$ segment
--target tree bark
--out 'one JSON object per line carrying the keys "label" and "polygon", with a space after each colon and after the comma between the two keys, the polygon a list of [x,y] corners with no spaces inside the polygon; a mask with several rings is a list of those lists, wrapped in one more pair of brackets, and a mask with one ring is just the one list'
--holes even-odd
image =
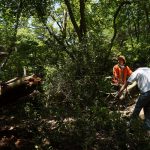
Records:
{"label": "tree bark", "polygon": [[20,78],[15,78],[6,82],[5,84],[1,85],[0,90],[0,106],[8,104],[18,100],[19,99],[32,93],[41,82],[41,78],[40,78],[35,75],[30,75],[32,76],[28,76]]}
{"label": "tree bark", "polygon": [[80,24],[80,29],[81,37],[85,36],[86,32],[86,27],[85,14],[85,0],[80,0],[80,17],[81,15]]}
{"label": "tree bark", "polygon": [[82,39],[81,35],[80,30],[77,24],[73,13],[71,8],[71,4],[70,4],[69,0],[64,0],[65,3],[67,7],[71,21],[78,36],[80,42]]}

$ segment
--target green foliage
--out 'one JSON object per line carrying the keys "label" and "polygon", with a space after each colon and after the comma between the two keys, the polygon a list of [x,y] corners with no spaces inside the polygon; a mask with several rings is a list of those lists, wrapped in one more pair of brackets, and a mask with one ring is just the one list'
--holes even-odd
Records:
{"label": "green foliage", "polygon": [[[45,139],[50,139],[53,143],[42,147],[51,149],[53,145],[60,149],[65,147],[69,149],[73,149],[73,145],[77,149],[91,149],[94,147],[98,149],[109,146],[117,149],[130,147],[135,149],[138,144],[138,138],[143,136],[142,131],[132,136],[126,129],[125,120],[117,113],[111,112],[105,99],[104,93],[109,92],[111,88],[110,81],[105,80],[105,76],[112,76],[112,68],[115,63],[114,58],[117,54],[122,54],[126,56],[128,65],[133,67],[134,62],[143,62],[147,65],[150,65],[149,50],[149,7],[150,3],[146,1],[130,1],[131,5],[126,1],[124,2],[116,0],[112,1],[79,1],[75,0],[71,1],[62,1],[58,0],[52,1],[48,0],[20,1],[22,0],[14,1],[7,0],[0,3],[0,44],[4,46],[8,52],[10,47],[15,45],[15,49],[12,49],[6,64],[1,75],[1,79],[5,81],[14,77],[23,75],[23,68],[27,67],[27,74],[35,73],[41,75],[43,82],[41,92],[43,94],[32,102],[25,103],[22,107],[26,117],[37,118],[38,121],[44,117],[51,116],[56,122],[56,128],[50,132],[48,126],[40,125],[41,132],[43,132],[37,140],[38,143]],[[64,123],[65,118],[72,118],[74,122]],[[86,9],[80,9],[80,2]],[[119,7],[120,7],[118,14],[115,15]],[[35,134],[39,135],[38,130]]]}

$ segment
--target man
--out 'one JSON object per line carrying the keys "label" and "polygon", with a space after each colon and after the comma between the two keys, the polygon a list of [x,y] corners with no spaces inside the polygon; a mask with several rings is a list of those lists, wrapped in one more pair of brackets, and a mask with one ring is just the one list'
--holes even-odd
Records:
{"label": "man", "polygon": [[143,107],[144,111],[144,117],[145,115],[144,126],[145,128],[150,131],[150,68],[146,67],[141,67],[134,71],[125,83],[121,88],[118,94],[118,98],[119,97],[123,94],[122,93],[127,87],[129,85],[135,81],[136,81],[138,87],[140,91],[140,96],[139,96],[137,101],[133,112],[131,116],[131,120],[130,123],[135,117],[135,119],[138,118],[140,112]]}
{"label": "man", "polygon": [[117,85],[122,85],[126,82],[127,78],[131,75],[132,71],[129,67],[125,65],[126,61],[125,57],[123,55],[119,55],[121,56],[118,56],[118,64],[116,64],[113,68],[113,78],[112,82]]}

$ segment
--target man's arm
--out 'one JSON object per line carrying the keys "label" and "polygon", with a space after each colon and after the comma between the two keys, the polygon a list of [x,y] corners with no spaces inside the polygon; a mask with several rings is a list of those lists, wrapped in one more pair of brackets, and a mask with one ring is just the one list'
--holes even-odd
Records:
{"label": "man's arm", "polygon": [[117,69],[116,64],[113,68],[113,74],[114,78],[118,78]]}
{"label": "man's arm", "polygon": [[118,77],[117,68],[116,64],[113,68],[113,75],[112,82],[117,85],[118,83]]}
{"label": "man's arm", "polygon": [[119,98],[121,96],[123,92],[127,87],[130,83],[131,82],[126,82],[120,89],[118,95]]}

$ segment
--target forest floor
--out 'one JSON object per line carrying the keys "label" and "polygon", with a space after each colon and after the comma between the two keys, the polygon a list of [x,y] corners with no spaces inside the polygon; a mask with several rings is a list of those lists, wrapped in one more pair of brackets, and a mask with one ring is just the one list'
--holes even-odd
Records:
{"label": "forest floor", "polygon": [[[49,150],[47,149],[56,150],[62,150],[63,148],[62,147],[66,147],[64,149],[67,150],[80,150],[81,148],[71,143],[73,145],[69,145],[66,140],[65,142],[67,143],[63,143],[61,148],[58,145],[61,143],[55,143],[55,141],[50,141],[51,134],[54,134],[54,132],[50,132],[57,128],[57,124],[56,120],[50,117],[42,118],[39,119],[35,118],[24,118],[23,116],[24,112],[23,111],[25,110],[18,110],[17,105],[9,105],[0,109],[1,114],[0,117],[0,149],[4,149],[17,150],[17,149],[24,150],[35,150],[33,149],[42,150]],[[114,140],[113,137],[107,135],[107,132],[103,131],[98,133],[97,132],[96,137],[97,141],[101,141],[101,142],[106,148],[108,144],[108,150],[112,144],[113,140]],[[133,110],[135,105],[135,103],[131,105],[119,112],[124,116],[129,116]],[[68,119],[63,120],[63,124],[75,121],[71,118],[66,118]],[[143,118],[143,110],[140,114],[141,118]],[[92,148],[94,149],[89,149],[92,150],[97,150],[100,148]],[[67,140],[68,140],[66,136],[62,137]],[[56,139],[58,138],[57,136]],[[117,147],[116,150],[118,149]]]}

